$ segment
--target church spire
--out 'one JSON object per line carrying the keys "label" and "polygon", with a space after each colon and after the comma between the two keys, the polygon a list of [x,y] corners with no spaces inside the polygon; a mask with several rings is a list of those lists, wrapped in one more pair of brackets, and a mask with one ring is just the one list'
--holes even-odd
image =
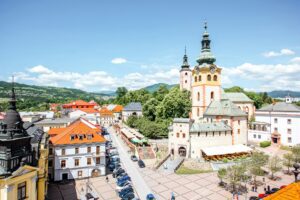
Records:
{"label": "church spire", "polygon": [[16,100],[15,96],[14,83],[14,76],[12,76],[12,84],[11,93],[11,97],[9,101],[9,109],[12,110],[16,110]]}
{"label": "church spire", "polygon": [[205,31],[204,29],[203,37],[201,42],[202,46],[202,48],[200,56],[197,60],[197,61],[199,64],[200,65],[204,63],[211,64],[213,64],[216,60],[214,56],[211,52],[210,45],[211,40],[209,38],[209,33],[207,31],[207,21],[206,23],[205,21],[204,26]]}
{"label": "church spire", "polygon": [[190,66],[188,63],[188,58],[186,54],[186,45],[185,47],[185,53],[183,57],[183,63],[181,67],[184,68],[189,68]]}

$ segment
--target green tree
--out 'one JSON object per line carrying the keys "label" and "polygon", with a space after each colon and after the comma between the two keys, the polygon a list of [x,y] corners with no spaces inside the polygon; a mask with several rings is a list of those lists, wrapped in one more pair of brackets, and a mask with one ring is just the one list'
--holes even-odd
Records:
{"label": "green tree", "polygon": [[153,95],[158,101],[162,101],[164,99],[165,95],[169,93],[169,91],[167,87],[165,86],[167,85],[160,85],[160,86],[157,91],[154,92]]}
{"label": "green tree", "polygon": [[257,176],[263,176],[264,174],[264,172],[261,167],[265,165],[268,161],[268,155],[265,154],[261,152],[253,152],[251,156],[250,162],[248,163],[248,167],[249,171],[253,178],[254,183],[255,187],[257,185],[257,181],[256,180]]}
{"label": "green tree", "polygon": [[153,98],[149,99],[143,106],[143,115],[149,119],[149,120],[154,121],[156,117],[156,107],[159,103],[157,99]]}
{"label": "green tree", "polygon": [[283,155],[284,161],[283,163],[288,169],[287,173],[290,174],[290,167],[293,167],[294,159],[294,157],[292,153],[287,153]]}
{"label": "green tree", "polygon": [[300,145],[296,145],[292,147],[292,152],[294,157],[294,161],[298,163],[300,160]]}
{"label": "green tree", "polygon": [[237,186],[240,185],[241,182],[246,180],[247,178],[246,173],[246,169],[247,171],[246,165],[242,164],[238,165],[235,165],[228,167],[226,171],[227,171],[226,174],[225,178],[229,183],[232,186],[233,190],[232,192],[236,193],[237,191]]}
{"label": "green tree", "polygon": [[277,156],[274,156],[270,158],[268,164],[268,169],[270,170],[271,174],[271,179],[274,179],[274,174],[282,169],[282,163],[281,159]]}
{"label": "green tree", "polygon": [[119,99],[125,96],[126,95],[128,91],[127,88],[123,87],[118,87],[116,91],[117,97]]}
{"label": "green tree", "polygon": [[220,168],[218,171],[218,175],[217,173],[219,180],[220,178],[220,182],[219,185],[224,185],[223,179],[224,179],[227,173],[227,172],[226,168]]}

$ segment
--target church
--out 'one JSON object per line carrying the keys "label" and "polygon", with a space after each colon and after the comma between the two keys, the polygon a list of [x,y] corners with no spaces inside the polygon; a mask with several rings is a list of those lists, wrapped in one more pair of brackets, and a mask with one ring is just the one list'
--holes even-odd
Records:
{"label": "church", "polygon": [[242,93],[225,93],[221,86],[222,68],[215,64],[216,59],[211,51],[210,45],[211,41],[207,29],[207,25],[205,22],[203,37],[201,42],[202,49],[196,65],[192,70],[190,67],[186,53],[183,58],[183,63],[180,72],[180,89],[190,91],[192,103],[190,118],[175,118],[172,125],[169,128],[169,153],[175,156],[180,156],[188,158],[205,158],[211,156],[212,152],[216,152],[220,155],[225,152],[229,154],[248,151],[247,144],[247,132],[248,122],[253,116],[255,109],[252,100]]}

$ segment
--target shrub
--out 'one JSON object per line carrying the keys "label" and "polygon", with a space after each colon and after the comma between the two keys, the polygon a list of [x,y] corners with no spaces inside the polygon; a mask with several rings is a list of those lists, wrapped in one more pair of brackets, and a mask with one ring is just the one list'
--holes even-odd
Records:
{"label": "shrub", "polygon": [[264,142],[260,142],[260,147],[264,148],[270,146],[271,145],[271,141],[262,141]]}
{"label": "shrub", "polygon": [[228,163],[229,160],[227,158],[223,158],[222,160],[224,163]]}

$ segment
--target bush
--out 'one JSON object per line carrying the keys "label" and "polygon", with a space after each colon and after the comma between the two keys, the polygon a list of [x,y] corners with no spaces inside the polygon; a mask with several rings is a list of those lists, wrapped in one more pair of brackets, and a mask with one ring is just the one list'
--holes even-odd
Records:
{"label": "bush", "polygon": [[270,146],[271,145],[271,141],[262,141],[264,142],[260,142],[260,147],[264,148]]}
{"label": "bush", "polygon": [[225,163],[228,163],[229,160],[227,158],[223,158],[223,160],[221,160]]}

